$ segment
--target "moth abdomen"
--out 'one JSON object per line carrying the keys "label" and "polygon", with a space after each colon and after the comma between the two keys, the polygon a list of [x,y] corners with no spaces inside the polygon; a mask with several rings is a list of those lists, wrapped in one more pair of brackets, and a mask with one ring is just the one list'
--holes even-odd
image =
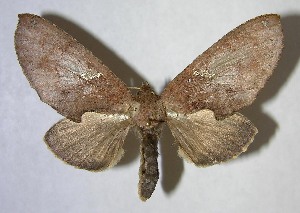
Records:
{"label": "moth abdomen", "polygon": [[140,128],[139,132],[141,140],[140,151],[141,156],[139,174],[139,183],[138,187],[139,193],[141,200],[145,201],[150,198],[152,194],[155,189],[157,182],[159,178],[159,174],[157,158],[158,158],[158,149],[157,147],[160,130],[161,129],[153,129],[153,131],[149,131],[149,130],[144,131]]}

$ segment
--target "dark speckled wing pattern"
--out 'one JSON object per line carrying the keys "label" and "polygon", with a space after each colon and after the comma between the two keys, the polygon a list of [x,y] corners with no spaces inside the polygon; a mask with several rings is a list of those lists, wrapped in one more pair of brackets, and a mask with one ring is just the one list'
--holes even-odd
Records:
{"label": "dark speckled wing pattern", "polygon": [[80,122],[82,114],[89,111],[93,111],[103,113],[122,113],[126,111],[132,101],[132,97],[130,92],[124,83],[118,78],[98,59],[89,51],[72,37],[48,21],[38,16],[30,14],[21,14],[15,35],[15,46],[19,61],[28,80],[33,88],[36,90],[42,101],[48,104],[55,109],[62,115],[76,122]]}
{"label": "dark speckled wing pattern", "polygon": [[123,155],[123,144],[130,127],[135,126],[141,141],[141,159],[139,189],[140,199],[145,200],[151,197],[159,177],[157,158],[158,156],[157,144],[161,131],[161,124],[167,122],[176,141],[179,145],[179,155],[199,166],[207,166],[233,159],[246,150],[257,132],[255,126],[244,116],[236,112],[254,101],[257,94],[264,85],[276,66],[283,46],[283,36],[279,16],[273,14],[261,16],[246,22],[229,33],[198,57],[167,86],[160,97],[156,95],[149,85],[143,85],[136,96],[132,97],[131,93],[124,83],[118,78],[98,59],[68,34],[44,19],[38,16],[30,14],[21,14],[15,36],[15,46],[19,61],[24,73],[31,85],[37,92],[42,101],[48,104],[66,118],[54,125],[45,135],[45,142],[54,154],[65,162],[78,168],[94,171],[100,171],[115,165]]}
{"label": "dark speckled wing pattern", "polygon": [[167,86],[163,92],[161,97],[167,112],[167,122],[176,141],[179,145],[179,155],[185,159],[192,161],[195,165],[204,167],[223,162],[236,157],[247,149],[257,132],[256,127],[245,117],[235,112],[246,106],[251,104],[255,99],[258,92],[263,86],[272,73],[277,64],[283,45],[283,35],[279,16],[271,14],[258,17],[248,21],[227,34],[201,55],[196,58],[190,65],[171,82]]}
{"label": "dark speckled wing pattern", "polygon": [[162,99],[168,111],[172,111],[182,113],[193,113],[203,109],[209,109],[213,111],[217,117],[224,117],[249,105],[254,101],[258,92],[263,86],[272,73],[277,64],[283,45],[283,35],[279,16],[271,14],[258,17],[248,21],[230,32],[194,60],[187,68],[168,84],[162,94]]}
{"label": "dark speckled wing pattern", "polygon": [[78,168],[96,171],[101,171],[116,164],[123,155],[123,151],[122,147],[129,129],[132,125],[129,110],[134,102],[131,93],[124,83],[118,78],[98,59],[71,36],[48,21],[38,16],[30,14],[21,14],[15,35],[15,46],[19,61],[25,75],[33,88],[36,90],[42,101],[48,104],[59,112],[63,116],[67,117],[56,124],[47,132],[44,138],[47,145],[56,156],[65,162]]}

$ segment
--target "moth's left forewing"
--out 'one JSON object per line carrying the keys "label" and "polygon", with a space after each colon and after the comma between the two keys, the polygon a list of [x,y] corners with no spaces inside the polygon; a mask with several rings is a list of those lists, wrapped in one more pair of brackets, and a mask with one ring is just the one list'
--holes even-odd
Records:
{"label": "moth's left forewing", "polygon": [[126,85],[107,67],[96,57],[73,37],[44,18],[31,14],[19,14],[19,22],[15,34],[15,47],[19,62],[27,79],[32,87],[36,90],[41,100],[52,107],[63,116],[76,122],[80,122],[82,114],[93,111],[101,113],[122,113],[126,111],[132,99],[132,95]]}
{"label": "moth's left forewing", "polygon": [[203,167],[209,166],[230,160],[236,157],[246,150],[250,143],[252,142],[257,131],[256,127],[245,117],[238,113],[236,113],[222,120],[217,120],[211,110],[202,110],[191,114],[183,114],[172,112],[168,112],[168,116],[167,123],[175,139],[179,146],[178,154],[183,158],[194,163],[195,165]]}

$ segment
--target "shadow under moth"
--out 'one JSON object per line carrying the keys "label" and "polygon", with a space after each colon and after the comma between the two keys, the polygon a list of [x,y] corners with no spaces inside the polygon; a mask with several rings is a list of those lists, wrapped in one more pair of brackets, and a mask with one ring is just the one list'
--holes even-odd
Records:
{"label": "shadow under moth", "polygon": [[162,129],[162,124],[166,123],[170,129],[178,146],[178,152],[179,156],[197,166],[204,167],[220,163],[235,158],[247,149],[257,132],[256,127],[244,116],[236,111],[251,104],[272,73],[279,59],[283,44],[283,35],[279,16],[275,14],[262,15],[246,22],[230,32],[199,56],[165,87],[161,95],[157,95],[148,84],[144,83],[134,96],[126,85],[116,75],[88,50],[71,36],[48,21],[38,16],[30,14],[19,14],[19,21],[15,34],[15,47],[19,62],[32,88],[36,90],[41,100],[49,105],[66,118],[55,124],[46,134],[44,139],[49,148],[58,158],[75,167],[92,171],[101,171],[116,165],[124,154],[123,147],[125,138],[130,128],[134,127],[140,140],[140,162],[138,190],[140,198],[144,201],[151,197],[159,177],[158,164],[158,142]]}

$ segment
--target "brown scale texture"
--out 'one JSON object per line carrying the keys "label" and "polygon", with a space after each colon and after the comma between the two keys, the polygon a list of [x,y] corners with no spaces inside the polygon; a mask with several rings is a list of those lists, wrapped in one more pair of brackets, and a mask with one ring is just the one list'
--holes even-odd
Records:
{"label": "brown scale texture", "polygon": [[159,134],[156,129],[151,129],[149,130],[140,132],[141,136],[140,154],[141,156],[139,174],[139,193],[141,200],[145,201],[150,198],[152,194],[155,189],[157,182],[159,178],[158,161],[157,163],[158,153],[157,147],[158,141],[158,136]]}
{"label": "brown scale texture", "polygon": [[115,165],[123,155],[123,146],[126,135],[131,127],[135,127],[136,131],[141,142],[140,148],[141,162],[139,173],[139,197],[144,201],[151,197],[159,177],[157,144],[161,133],[163,123],[167,123],[179,147],[178,154],[182,157],[198,166],[209,166],[233,159],[246,150],[257,132],[255,126],[244,116],[236,112],[254,101],[257,94],[264,85],[276,66],[283,46],[283,36],[279,16],[273,14],[261,16],[250,20],[230,32],[201,55],[196,58],[186,69],[167,85],[161,96],[157,95],[147,83],[143,84],[136,96],[132,96],[130,91],[123,82],[119,79],[97,58],[69,35],[41,17],[30,14],[21,14],[15,36],[15,48],[21,67],[31,86],[36,90],[42,101],[50,105],[66,118],[54,125],[46,134],[44,139],[49,148],[58,158],[75,167],[92,171],[101,171]]}
{"label": "brown scale texture", "polygon": [[231,114],[252,103],[255,99],[257,94],[270,76],[275,68],[283,46],[283,36],[279,15],[269,14],[252,19],[241,25],[226,35],[193,61],[189,66],[167,85],[162,94],[162,99],[167,109],[171,111],[183,113],[191,113],[196,112],[202,109],[209,109],[213,111],[217,117],[224,117]]}
{"label": "brown scale texture", "polygon": [[19,21],[17,29],[15,33],[15,46],[19,61],[23,69],[25,75],[33,88],[36,90],[42,101],[48,104],[64,116],[79,123],[84,112],[92,111],[104,113],[117,113],[124,112],[132,101],[132,97],[130,92],[124,83],[118,78],[98,59],[89,51],[72,37],[48,21],[38,16],[30,14],[20,14]]}

